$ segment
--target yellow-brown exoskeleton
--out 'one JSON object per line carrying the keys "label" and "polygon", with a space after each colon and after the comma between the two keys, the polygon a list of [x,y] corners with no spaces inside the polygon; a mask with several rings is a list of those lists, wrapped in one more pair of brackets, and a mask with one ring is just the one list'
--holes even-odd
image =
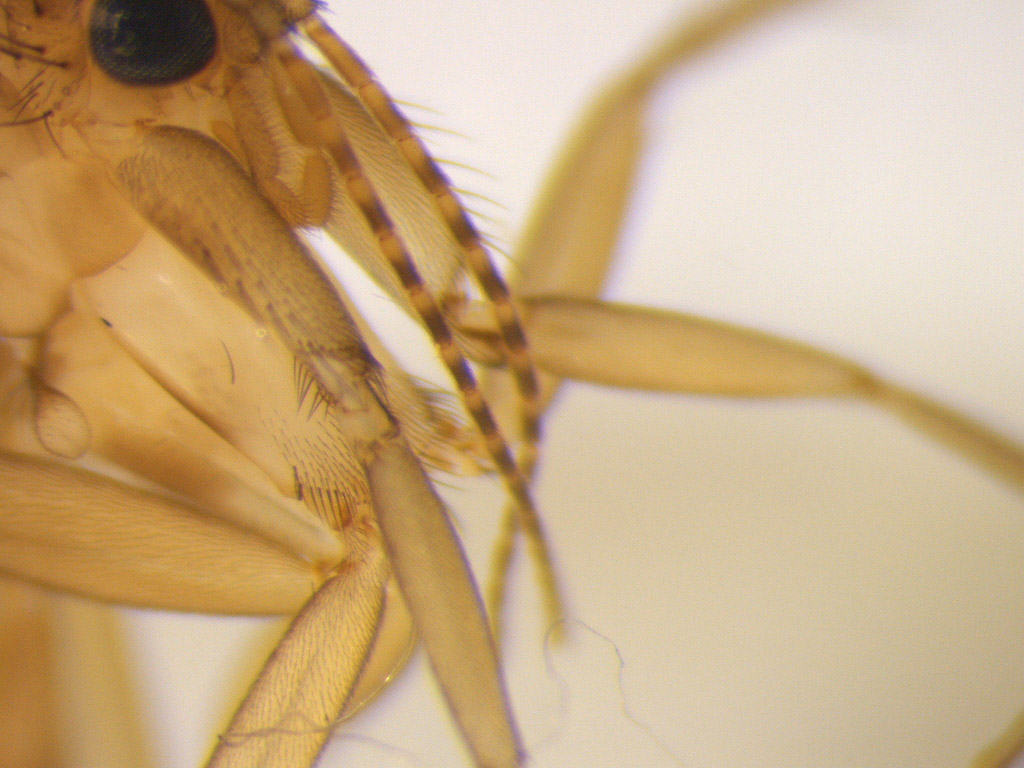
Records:
{"label": "yellow-brown exoskeleton", "polygon": [[[331,731],[353,689],[356,702],[371,695],[407,653],[408,604],[479,765],[513,765],[522,751],[469,575],[422,470],[475,471],[500,466],[519,515],[529,524],[534,414],[547,402],[551,374],[631,387],[753,395],[860,395],[892,410],[1020,486],[1021,451],[955,416],[842,360],[772,338],[674,315],[645,312],[637,303],[666,303],[640,288],[628,306],[595,302],[619,220],[618,205],[631,187],[632,128],[662,67],[606,98],[605,118],[589,123],[600,149],[587,153],[587,133],[572,144],[582,155],[543,200],[531,235],[523,236],[510,277],[519,297],[512,307],[490,275],[452,202],[376,93],[300,3],[208,2],[214,42],[207,56],[200,10],[164,52],[198,67],[152,83],[153,73],[127,75],[126,10],[150,5],[5,2],[1,318],[4,339],[2,570],[49,587],[128,604],[223,613],[291,613],[318,590],[234,722],[224,729],[212,765],[306,765]],[[483,433],[449,401],[403,375],[368,330],[296,231],[315,226],[333,230],[394,302],[431,326]],[[670,570],[659,585],[639,586],[644,553],[629,553],[629,539],[652,527],[651,551],[696,503],[678,469],[659,475],[675,500],[658,508],[642,496],[619,502],[616,544],[595,557],[585,533],[575,538],[596,569],[612,576],[577,615],[603,632],[593,604],[615,603],[616,583],[634,598],[680,591],[697,572]],[[715,506],[734,528],[693,523],[674,539],[679,562],[698,562],[697,551],[711,550],[702,570],[714,584],[717,538],[771,541],[789,574],[799,558],[846,573],[848,564],[795,546],[833,530],[835,510],[760,518],[732,497]],[[703,615],[697,599],[662,602],[682,617],[692,617],[692,645],[721,641],[720,627],[736,621],[732,658],[747,662],[772,639],[847,660],[827,631],[815,638],[797,619],[805,613],[799,604],[775,623],[763,607],[757,619],[715,596]],[[686,28],[694,41],[771,39],[758,15],[784,3],[737,3]],[[487,376],[488,401],[498,410],[511,461],[462,373],[456,348],[490,368],[518,372],[519,386]],[[705,476],[714,446],[702,427],[678,425],[671,441],[654,436],[661,457],[674,451],[672,466],[695,454]],[[660,646],[666,617],[644,634],[658,666],[687,670],[690,650]],[[289,40],[306,35],[334,72],[322,74],[304,64]],[[672,685],[659,707],[669,712],[707,710]],[[811,462],[819,456],[784,455],[771,438],[762,467]],[[678,259],[703,260],[680,223],[670,248]],[[774,568],[755,559],[728,572],[769,584]],[[592,499],[580,495],[572,514],[596,530]],[[605,471],[589,478],[598,496],[621,492]],[[592,426],[600,434],[623,420],[614,403]],[[725,763],[764,762],[758,753],[716,751]],[[556,471],[561,481],[588,474],[583,457]],[[569,562],[565,568],[573,596],[590,593]],[[470,289],[463,301],[466,263],[490,290]],[[821,710],[821,697],[786,701],[797,712]],[[862,548],[865,562],[874,559],[885,528]],[[541,397],[530,383],[533,360],[545,374]],[[373,666],[364,672],[361,646],[378,645]],[[430,298],[409,273],[406,254],[424,276]],[[705,336],[695,369],[685,349]],[[117,43],[107,55],[94,50],[105,33]],[[976,746],[1000,729],[989,715],[989,731],[970,742]],[[532,353],[517,340],[521,314]],[[643,440],[611,438],[641,453]],[[866,409],[828,405],[866,420]],[[771,227],[749,232],[751,249]],[[783,588],[803,584],[799,575],[779,580]]]}

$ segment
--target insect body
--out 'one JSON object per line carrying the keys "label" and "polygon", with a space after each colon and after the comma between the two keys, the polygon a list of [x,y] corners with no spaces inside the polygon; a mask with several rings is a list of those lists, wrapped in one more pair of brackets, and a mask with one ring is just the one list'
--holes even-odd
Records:
{"label": "insect body", "polygon": [[[312,765],[341,713],[357,708],[402,662],[414,627],[433,650],[440,675],[458,683],[446,693],[461,725],[477,733],[476,763],[515,766],[521,753],[486,619],[453,530],[422,464],[447,465],[460,442],[471,464],[487,455],[507,482],[525,528],[537,527],[528,491],[442,312],[462,311],[465,268],[475,270],[484,295],[493,298],[500,343],[527,394],[536,383],[507,292],[443,180],[367,71],[306,4],[101,1],[95,4],[6,2],[3,83],[9,142],[5,145],[4,358],[4,571],[41,585],[119,603],[215,613],[289,613],[304,605],[216,748],[210,765]],[[432,394],[402,374],[347,307],[344,296],[295,227],[322,226],[369,260],[363,266],[426,324],[478,427],[479,445]],[[299,54],[290,38],[300,24],[349,85],[325,77]],[[376,192],[372,175],[411,175],[413,188]],[[136,479],[111,479],[79,461],[113,461]],[[405,224],[411,208],[446,224],[441,229]],[[536,426],[524,410],[524,436]]]}
{"label": "insect body", "polygon": [[[563,531],[557,535],[562,543],[574,541],[583,543],[580,548],[582,559],[577,562],[566,556],[566,572],[570,574],[571,592],[575,594],[588,595],[585,583],[596,589],[596,585],[600,584],[599,594],[594,598],[581,598],[582,603],[586,599],[586,607],[580,611],[581,616],[590,624],[601,630],[606,628],[606,621],[604,617],[595,618],[595,612],[605,607],[626,603],[633,614],[636,625],[642,630],[652,626],[657,627],[656,637],[652,637],[650,632],[643,631],[645,652],[634,650],[630,652],[629,640],[625,639],[624,624],[611,619],[615,631],[609,634],[627,650],[626,654],[629,664],[628,670],[632,671],[642,664],[648,664],[652,659],[656,666],[655,673],[669,668],[675,671],[692,669],[687,662],[691,650],[679,651],[683,644],[678,633],[678,628],[690,628],[690,635],[684,634],[683,639],[689,638],[689,646],[711,643],[717,644],[724,643],[723,638],[730,637],[739,638],[739,642],[732,645],[733,651],[726,654],[732,659],[742,659],[743,664],[730,666],[722,663],[710,665],[712,669],[719,675],[713,682],[710,675],[702,680],[707,680],[703,687],[715,691],[722,689],[731,690],[738,687],[736,680],[749,674],[754,668],[750,659],[765,657],[772,659],[775,664],[779,664],[779,650],[769,651],[765,647],[795,645],[792,639],[797,637],[806,640],[806,644],[797,646],[803,648],[803,656],[811,655],[808,649],[815,650],[820,649],[825,655],[824,662],[821,666],[825,668],[838,667],[842,676],[848,672],[843,664],[831,665],[827,663],[829,658],[838,658],[843,662],[851,657],[836,650],[835,636],[841,632],[828,633],[818,630],[824,637],[815,637],[810,630],[797,629],[804,626],[797,620],[815,612],[804,607],[808,595],[813,594],[814,590],[797,591],[799,599],[790,598],[790,603],[785,602],[786,591],[782,590],[778,591],[782,596],[782,609],[770,610],[766,608],[759,614],[761,622],[747,622],[749,616],[743,616],[741,611],[737,614],[729,612],[736,607],[729,604],[725,598],[730,594],[728,588],[720,599],[716,594],[705,592],[705,584],[722,583],[723,579],[716,579],[716,574],[722,575],[722,562],[736,561],[738,569],[725,571],[729,573],[749,573],[749,580],[756,584],[766,584],[772,582],[773,575],[793,572],[794,564],[805,557],[814,565],[815,557],[805,555],[806,550],[802,547],[796,547],[797,543],[806,544],[820,536],[827,537],[828,531],[836,529],[836,525],[845,520],[862,520],[865,514],[864,507],[872,507],[871,503],[866,505],[858,501],[854,503],[854,508],[845,515],[841,513],[828,518],[832,525],[821,524],[808,530],[809,521],[821,520],[822,512],[818,503],[813,503],[814,511],[802,511],[784,522],[774,516],[774,504],[771,515],[763,511],[764,499],[764,492],[758,492],[758,504],[751,509],[745,507],[736,500],[737,492],[737,481],[731,479],[728,484],[732,494],[725,503],[719,503],[708,505],[718,510],[718,519],[722,519],[727,523],[731,523],[733,527],[717,528],[705,527],[702,523],[686,522],[693,519],[690,515],[690,509],[693,505],[690,499],[694,494],[697,481],[712,476],[708,466],[716,466],[722,460],[710,461],[707,456],[720,456],[715,449],[715,442],[711,437],[710,427],[696,429],[680,423],[672,430],[671,437],[659,442],[663,445],[657,453],[658,457],[664,461],[664,456],[678,452],[685,443],[688,435],[695,432],[700,437],[696,452],[698,456],[705,457],[705,462],[698,472],[700,478],[694,478],[685,486],[688,493],[681,492],[680,488],[681,480],[675,464],[667,476],[662,476],[663,484],[673,490],[669,499],[654,501],[640,495],[646,489],[642,486],[631,486],[624,498],[616,499],[615,507],[619,514],[613,516],[609,511],[603,514],[591,513],[584,515],[579,514],[580,504],[590,509],[597,509],[595,500],[591,497],[584,497],[581,489],[579,498],[556,505],[574,510],[573,518],[584,520],[588,527],[588,531],[578,531],[571,535]],[[670,720],[668,725],[656,726],[655,735],[662,735],[667,728],[672,735],[693,732],[693,740],[698,742],[703,741],[714,744],[709,750],[711,754],[708,760],[701,759],[693,761],[702,764],[711,764],[716,753],[723,759],[724,764],[735,764],[739,762],[755,762],[759,764],[766,763],[761,753],[742,753],[742,748],[729,745],[735,740],[735,733],[745,733],[744,729],[733,721],[729,724],[732,730],[726,729],[728,735],[716,740],[698,732],[700,729],[688,725],[689,719],[682,716],[682,712],[705,711],[709,708],[693,705],[688,709],[680,704],[686,695],[679,692],[687,688],[681,688],[678,681],[674,681],[672,685],[667,686],[665,707],[659,705],[655,709],[660,712],[671,713],[674,718],[683,718]],[[617,400],[613,396],[605,400],[606,408],[601,410],[610,414],[601,419],[601,423],[594,437],[583,442],[603,445],[609,442],[623,442],[631,445],[631,453],[635,454],[639,452],[639,446],[646,442],[638,438],[606,439],[607,430],[621,429],[622,415],[614,412],[624,410],[628,401],[630,412],[627,418],[633,420],[643,417],[636,412],[641,410],[632,399],[627,401]],[[242,359],[239,349],[225,330],[222,336],[228,340],[227,348],[230,353],[226,355],[220,355],[218,350],[211,346],[205,360],[213,369],[215,360],[221,371],[226,372],[228,381],[232,378],[231,371],[235,372],[238,380],[247,375],[251,376],[254,369],[249,366],[259,366],[259,360],[247,361]],[[647,585],[640,584],[636,574],[646,571],[646,567],[637,567],[638,563],[647,565],[645,552],[661,551],[667,549],[674,554],[672,562],[677,565],[681,561],[688,566],[681,574],[678,570],[670,570],[671,575],[666,575]],[[575,476],[584,476],[584,465],[591,464],[597,468],[600,457],[592,454],[587,462],[582,459],[582,454],[573,451],[576,459],[560,469],[556,466],[550,466],[548,471],[552,473],[549,477],[555,482]],[[751,540],[766,539],[774,545],[767,548],[777,550],[781,553],[784,568],[778,565],[761,564],[757,557],[752,556],[750,551]],[[815,690],[813,695],[787,693],[779,694],[780,699],[794,702],[792,707],[801,713],[822,711],[822,707],[816,707],[814,702],[806,699],[813,698],[822,691]],[[610,544],[595,548],[594,544],[597,540],[592,534],[599,527],[595,518],[604,518],[615,520],[614,535]],[[644,618],[639,617],[646,608],[645,601],[638,596],[648,594],[654,594],[666,590],[673,593],[672,599],[659,605],[663,608],[654,607],[654,612],[661,615]],[[588,484],[592,487],[602,489],[601,496],[610,496],[614,490],[622,487],[619,483],[607,483],[607,476],[619,474],[612,471],[605,465],[604,471],[597,471]],[[643,706],[649,688],[645,688],[641,694],[636,694],[628,678],[623,694],[634,709],[637,697],[644,708],[641,714],[641,722],[650,722],[650,710]],[[851,759],[851,764],[861,765],[865,762],[894,762],[898,764],[922,762],[933,765],[936,761],[930,759],[924,760],[909,759],[889,761],[885,758],[881,758],[877,761],[863,760],[863,753],[858,746],[856,750],[857,760]],[[664,548],[656,546],[666,541],[666,532],[669,526],[681,524],[693,526],[689,529],[684,529],[671,547]],[[739,553],[726,554],[727,550],[717,550],[714,545],[716,541],[725,539],[746,543],[746,549],[741,548]],[[308,411],[304,415],[315,412],[322,414],[328,403],[316,399],[298,398],[293,394],[291,402],[300,399]],[[93,289],[92,300],[98,304],[101,300],[110,300],[121,301],[126,293],[121,290],[119,285],[118,290],[104,295],[99,288]],[[203,283],[186,283],[190,287],[187,293],[192,303],[200,302],[203,294]],[[735,717],[747,723],[755,721],[762,717],[761,711],[753,712],[738,707],[735,711],[741,713]],[[307,379],[299,377],[281,381],[279,387],[295,386],[299,392],[306,391]],[[994,714],[983,719],[993,733],[998,730],[998,723],[1007,719],[1007,714]],[[894,518],[891,535],[882,535],[882,541],[898,541],[898,531],[905,529],[899,525],[906,520]],[[111,323],[116,332],[124,333],[123,327],[126,322],[118,318],[116,323],[107,312],[97,310],[97,315]],[[754,419],[747,420],[740,417],[735,431],[745,434],[756,428]],[[759,457],[746,459],[746,472],[757,474],[751,467],[763,467],[761,453],[747,455]],[[899,633],[877,635],[873,645],[867,644],[871,649],[885,644],[885,638],[903,636],[902,629]],[[551,424],[551,434],[556,450],[562,436],[558,422]],[[687,599],[679,599],[678,592],[698,583],[697,594]],[[593,743],[585,742],[577,745],[574,755],[591,754],[587,749],[595,749]],[[801,762],[801,757],[783,753],[780,763],[790,765]],[[736,419],[736,413],[728,414],[729,408],[718,407],[715,411],[716,418],[729,418]],[[870,640],[870,632],[864,633],[862,623],[855,623],[849,631],[850,635],[859,632]],[[828,439],[827,444],[816,453],[827,454],[836,450],[834,445],[835,439]],[[842,559],[822,554],[817,556],[819,562],[825,561],[834,566],[838,559],[842,565]],[[839,605],[825,602],[824,610],[828,610],[830,605],[831,612],[841,613],[844,604],[841,600]],[[791,589],[803,586],[807,582],[795,574],[789,585]],[[979,734],[977,739],[970,740],[969,750],[976,748],[977,744],[983,742],[988,738],[988,734]],[[888,733],[889,722],[876,728],[866,728],[872,736],[877,736],[881,729]],[[773,438],[768,441],[776,459],[787,458],[779,456],[778,442]],[[761,473],[771,475],[795,470],[784,470],[782,467],[791,465],[779,463],[767,466],[778,466],[778,470]],[[943,721],[943,727],[934,730],[949,731],[945,724],[956,719],[955,717],[944,717],[936,716],[936,720]],[[917,742],[929,742],[936,739],[923,738],[920,731],[913,730],[913,740]],[[644,468],[637,468],[632,474],[641,474],[648,470],[657,472],[656,468],[645,466],[653,462],[644,461]],[[636,461],[636,457],[621,457],[614,460],[616,466],[621,469],[621,462]],[[232,734],[240,740],[253,740],[250,736],[256,732],[251,730],[248,737],[245,732]],[[977,505],[984,508],[983,515],[993,514],[990,501]],[[686,249],[674,248],[674,252],[685,251],[683,256],[677,256],[677,260],[684,260],[690,251],[688,243]],[[162,338],[160,343],[168,345],[175,342],[174,334],[168,334],[169,338]],[[641,539],[645,544],[638,549],[630,549],[634,539]],[[591,676],[605,679],[614,677],[613,664],[608,672],[599,676]],[[678,741],[668,739],[677,753],[690,748],[680,748]],[[143,299],[146,311],[157,305],[153,300]],[[871,708],[874,701],[885,699],[889,694],[888,690],[884,696],[880,690],[878,697],[871,697]],[[965,565],[955,569],[960,572],[976,572],[971,566]],[[697,553],[706,552],[721,553],[702,560]],[[519,700],[526,697],[515,692],[518,681],[513,679],[513,695]],[[139,310],[122,312],[122,317],[139,316]],[[546,755],[543,751],[539,751],[538,762],[552,758],[550,753]],[[832,732],[836,729],[822,725],[811,730]],[[1006,713],[1013,711],[1015,700],[1010,696]],[[776,645],[772,646],[770,642],[777,632],[781,639]],[[647,293],[651,289],[647,289],[639,298],[647,302],[651,298]],[[97,354],[100,348],[97,343],[86,348]],[[676,638],[667,641],[664,647],[658,645],[659,638]],[[728,221],[742,220],[742,212],[738,212]],[[643,437],[652,439],[655,446],[659,444],[656,435],[645,435]],[[594,420],[590,418],[590,426],[581,425],[580,429],[594,429]],[[281,372],[282,367],[270,365],[269,372]],[[901,443],[899,455],[902,457],[907,449],[907,445]],[[831,594],[837,594],[826,581],[825,591]],[[884,614],[877,623],[884,624],[889,621],[889,617]],[[877,552],[878,540],[870,540],[876,543],[876,549],[867,548],[867,552],[873,554]],[[220,306],[215,298],[209,298],[209,306]],[[267,373],[266,380],[259,383],[269,386],[272,377]],[[1010,501],[1009,506],[1016,510],[1019,506],[1019,501]],[[802,455],[796,460],[798,465],[809,460]],[[853,547],[858,555],[864,555],[864,548]],[[294,367],[285,365],[284,369],[290,374],[294,373]],[[731,758],[728,749],[736,749],[739,754]],[[859,419],[863,418],[864,414],[859,410],[852,415]],[[890,594],[894,592],[888,585],[883,590],[883,594]],[[180,392],[180,388],[168,385],[168,391]],[[755,735],[751,740],[756,743],[766,743]],[[822,419],[821,409],[816,409],[815,418]],[[292,424],[289,428],[300,432],[300,425]],[[439,763],[453,762],[442,757],[437,757]],[[807,429],[802,433],[804,441],[809,439]],[[755,559],[754,568],[744,557]],[[729,619],[729,615],[737,615],[734,625]],[[698,673],[684,673],[683,678],[692,677]],[[965,761],[954,759],[949,764],[960,764]],[[870,470],[866,473],[872,478],[878,473]],[[821,760],[807,759],[807,763],[819,763]],[[610,764],[623,764],[624,760],[614,760]],[[624,517],[621,510],[629,510],[629,517]],[[179,401],[187,398],[180,394],[175,394]],[[653,529],[644,529],[645,519],[648,526],[653,525]],[[725,579],[724,587],[735,583]],[[122,269],[114,271],[123,271],[131,265],[127,262]],[[1007,613],[996,610],[992,614],[1004,615]],[[1009,658],[1013,656],[1013,652],[1007,652],[1003,655]],[[577,699],[586,698],[586,694],[577,694]],[[887,572],[894,570],[883,566],[882,571]],[[380,764],[379,754],[377,759],[370,764]],[[850,415],[851,411],[839,410],[843,414]],[[791,480],[783,484],[792,485],[797,481]],[[840,567],[838,572],[845,573],[850,572]],[[781,503],[777,507],[786,508],[787,503]],[[637,662],[637,657],[643,657],[645,662]],[[653,511],[652,516],[644,517],[648,511]],[[781,625],[789,631],[782,631],[777,628]],[[872,447],[867,447],[866,453],[872,453]],[[793,410],[793,406],[787,406],[783,410]],[[702,593],[707,598],[701,602],[700,597]],[[835,656],[827,656],[828,651],[834,652]],[[230,315],[229,309],[223,309],[224,313]],[[587,578],[581,577],[580,573],[587,573]],[[780,615],[784,616],[783,620],[775,620]],[[784,587],[787,580],[783,578],[781,582]],[[837,720],[844,720],[843,716],[837,716]],[[749,641],[746,645],[742,642],[744,638]],[[895,685],[900,690],[904,690],[903,686]],[[827,410],[832,411],[835,407],[829,406]],[[726,314],[717,310],[714,314]],[[571,414],[572,401],[568,405]],[[698,635],[694,627],[701,629]],[[733,709],[726,707],[723,702],[722,709]],[[754,237],[753,241],[758,244],[758,238]],[[103,287],[98,282],[92,285]],[[856,615],[857,610],[851,610],[852,614]],[[1001,538],[1009,541],[1009,537],[1005,536]],[[926,471],[927,476],[935,473]],[[125,225],[130,228],[132,221]],[[869,357],[866,353],[858,356]],[[820,254],[815,254],[815,258],[820,258]],[[957,507],[956,513],[963,511]],[[228,733],[228,741],[233,735]],[[891,465],[899,462],[886,462]],[[231,144],[229,138],[225,145]],[[833,466],[834,470],[843,468]],[[663,417],[658,417],[653,420],[657,421]],[[245,410],[240,416],[246,416]],[[702,567],[697,567],[696,563],[700,563]],[[706,583],[704,574],[708,574]],[[880,671],[879,676],[886,677]],[[615,691],[610,694],[615,698]],[[343,746],[344,739],[339,739]],[[200,303],[200,307],[208,305]],[[139,357],[146,358],[143,353]],[[891,675],[885,679],[893,679]],[[766,588],[765,591],[775,592]],[[733,630],[726,633],[725,629]],[[176,284],[173,279],[170,284]],[[874,521],[879,518],[869,518]],[[737,600],[741,605],[743,600]],[[288,730],[283,727],[278,730]],[[858,558],[857,563],[863,562]],[[912,578],[908,583],[913,584]],[[845,594],[840,590],[839,595]],[[860,604],[854,603],[855,608]],[[872,337],[870,341],[877,341]],[[175,360],[173,354],[170,359]],[[788,612],[784,611],[788,605]],[[653,648],[658,650],[652,653]],[[183,277],[178,282],[184,281]],[[866,478],[863,483],[868,483]],[[289,721],[288,726],[293,726]],[[302,730],[302,725],[297,729]],[[859,564],[855,569],[859,570]],[[733,579],[739,579],[738,575]],[[622,741],[618,746],[622,747]],[[1019,602],[1015,605],[1024,604]],[[670,759],[663,755],[666,760]],[[715,532],[721,530],[725,532]]]}

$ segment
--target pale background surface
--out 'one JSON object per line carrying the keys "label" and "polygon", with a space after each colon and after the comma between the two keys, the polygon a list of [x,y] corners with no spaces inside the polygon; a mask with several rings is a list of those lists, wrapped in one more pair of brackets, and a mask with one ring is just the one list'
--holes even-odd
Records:
{"label": "pale background surface", "polygon": [[[714,766],[895,768],[964,766],[1024,702],[1024,499],[865,406],[822,403],[755,404],[637,395],[581,386],[568,390],[548,423],[546,463],[538,492],[575,620],[571,645],[550,654],[554,672],[545,668],[536,589],[525,567],[515,577],[507,673],[533,766]],[[652,130],[656,142],[614,296],[756,325],[826,346],[959,407],[1024,441],[1024,149],[1024,6],[1015,0],[970,3],[905,0],[813,2],[718,55],[667,92]],[[494,179],[456,170],[457,183],[503,202],[508,224],[489,229],[511,241],[552,154],[588,94],[688,5],[684,0],[517,0],[509,1],[347,0],[336,7],[335,26],[375,68],[396,97],[438,110],[413,114],[470,138],[432,134],[438,155],[476,166]],[[209,747],[212,724],[227,707],[222,680],[237,673],[233,628],[257,623],[142,614],[139,628],[167,766],[194,768]],[[365,715],[340,729],[322,762],[324,768],[468,765],[420,658]],[[482,567],[501,496],[484,482],[448,494],[476,564]]]}

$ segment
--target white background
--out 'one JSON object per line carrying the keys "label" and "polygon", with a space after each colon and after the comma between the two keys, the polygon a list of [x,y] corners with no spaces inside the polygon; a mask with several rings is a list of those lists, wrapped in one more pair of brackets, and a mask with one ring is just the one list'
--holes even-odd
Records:
{"label": "white background", "polygon": [[[964,766],[1024,703],[1024,499],[867,406],[824,402],[772,404],[642,395],[578,386],[566,392],[548,423],[546,460],[538,491],[574,619],[571,643],[545,656],[544,635],[530,569],[517,570],[507,676],[533,766],[715,766],[892,768]],[[841,352],[1024,440],[1024,9],[1016,0],[969,3],[915,0],[811,1],[690,70],[665,91],[652,124],[653,146],[613,294],[617,298],[707,314],[791,335]],[[429,134],[439,156],[472,165],[491,177],[454,170],[457,182],[506,205],[491,233],[512,242],[549,161],[588,95],[692,4],[681,0],[457,0],[344,0],[329,18],[398,98],[438,111],[412,115],[463,135]],[[228,630],[255,622],[141,615],[139,631],[165,765],[194,768],[207,752],[214,724],[229,707],[222,678],[238,676]],[[419,658],[406,675],[362,716],[340,728],[321,764],[326,767],[469,765]],[[482,567],[501,494],[482,482],[447,493],[476,564]]]}

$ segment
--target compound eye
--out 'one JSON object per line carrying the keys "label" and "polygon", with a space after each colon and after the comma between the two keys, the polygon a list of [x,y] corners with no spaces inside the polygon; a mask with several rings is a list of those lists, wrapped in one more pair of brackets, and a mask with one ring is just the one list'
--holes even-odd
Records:
{"label": "compound eye", "polygon": [[167,85],[187,78],[203,69],[213,57],[216,47],[216,32],[214,22],[204,0],[97,0],[90,17],[90,44],[95,61],[110,77],[125,83],[137,85]]}

